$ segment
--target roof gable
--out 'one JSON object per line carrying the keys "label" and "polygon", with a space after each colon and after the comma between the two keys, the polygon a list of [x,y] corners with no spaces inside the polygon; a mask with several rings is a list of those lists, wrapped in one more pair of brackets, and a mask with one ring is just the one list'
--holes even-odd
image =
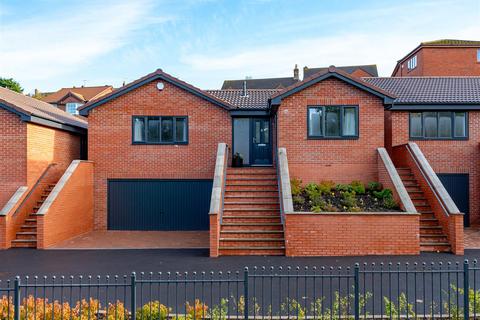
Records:
{"label": "roof gable", "polygon": [[42,101],[55,104],[58,103],[64,99],[66,95],[71,94],[77,95],[83,99],[84,102],[89,101],[107,93],[112,91],[114,87],[107,85],[103,86],[81,87],[63,88],[50,94],[49,94],[42,98]]}
{"label": "roof gable", "polygon": [[368,92],[378,97],[383,99],[385,104],[391,104],[396,96],[382,89],[363,81],[360,79],[352,76],[345,72],[338,69],[331,65],[326,71],[319,72],[306,79],[279,92],[271,97],[271,105],[280,105],[281,101],[285,98],[326,79],[334,77],[335,78],[350,84],[360,89]]}
{"label": "roof gable", "polygon": [[[373,64],[371,65],[364,65],[346,66],[342,66],[336,67],[336,69],[344,71],[347,73],[351,74],[357,70],[361,70],[373,77],[379,76],[378,75],[377,65]],[[328,67],[324,67],[312,68],[305,67],[304,70],[304,79],[305,79],[319,72],[324,72],[328,70]]]}
{"label": "roof gable", "polygon": [[81,115],[87,116],[90,110],[102,105],[144,85],[156,80],[162,80],[174,85],[210,102],[227,110],[229,110],[234,107],[227,102],[220,99],[194,86],[187,83],[164,72],[160,69],[157,70],[120,88],[117,89],[97,99],[87,103],[78,109]]}

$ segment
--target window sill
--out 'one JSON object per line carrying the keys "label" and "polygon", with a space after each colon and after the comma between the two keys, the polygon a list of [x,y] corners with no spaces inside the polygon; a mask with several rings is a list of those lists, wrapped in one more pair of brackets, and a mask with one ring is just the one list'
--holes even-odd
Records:
{"label": "window sill", "polygon": [[187,145],[190,143],[186,142],[181,142],[163,143],[148,143],[136,142],[132,142],[132,145]]}
{"label": "window sill", "polygon": [[409,141],[468,141],[469,139],[469,137],[459,138],[425,138],[413,137],[409,137]]}
{"label": "window sill", "polygon": [[345,137],[315,137],[309,136],[308,135],[307,140],[358,140],[359,138],[359,136]]}

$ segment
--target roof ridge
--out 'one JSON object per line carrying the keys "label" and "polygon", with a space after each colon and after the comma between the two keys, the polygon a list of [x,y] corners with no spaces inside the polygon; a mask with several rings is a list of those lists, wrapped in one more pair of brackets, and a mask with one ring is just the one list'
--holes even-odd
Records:
{"label": "roof ridge", "polygon": [[480,79],[480,76],[403,76],[399,77],[361,77],[361,79],[450,79],[469,78],[476,78]]}

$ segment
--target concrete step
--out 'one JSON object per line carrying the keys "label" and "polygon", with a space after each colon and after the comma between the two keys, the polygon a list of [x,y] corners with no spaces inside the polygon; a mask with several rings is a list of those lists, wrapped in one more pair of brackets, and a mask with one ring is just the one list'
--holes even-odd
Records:
{"label": "concrete step", "polygon": [[223,256],[233,255],[234,256],[254,256],[258,255],[265,256],[271,256],[275,255],[280,256],[285,255],[285,247],[257,247],[243,246],[241,247],[230,248],[228,247],[219,247],[219,254]]}
{"label": "concrete step", "polygon": [[429,252],[451,252],[451,247],[449,243],[443,243],[434,242],[430,243],[420,243],[420,251]]}
{"label": "concrete step", "polygon": [[284,248],[285,244],[283,239],[276,239],[270,240],[262,239],[258,240],[248,239],[227,239],[223,238],[225,239],[220,239],[220,248],[230,248],[247,247],[251,247],[276,248]]}
{"label": "concrete step", "polygon": [[270,230],[283,231],[283,224],[275,222],[261,223],[256,223],[242,222],[238,223],[232,222],[228,222],[226,223],[222,223],[221,228],[221,233],[228,231],[235,231],[236,233],[240,232],[249,231],[266,231]]}
{"label": "concrete step", "polygon": [[17,239],[13,240],[12,239],[11,245],[12,243],[12,247],[17,248],[36,248],[37,244],[37,240],[36,240]]}
{"label": "concrete step", "polygon": [[16,233],[16,239],[27,240],[36,240],[37,238],[37,232],[35,231],[22,231]]}
{"label": "concrete step", "polygon": [[421,218],[420,221],[420,225],[421,227],[434,226],[439,226],[439,223],[437,219],[433,218],[427,218],[425,219]]}
{"label": "concrete step", "polygon": [[20,230],[23,232],[35,232],[37,228],[37,226],[35,225],[29,225],[25,224],[20,226]]}
{"label": "concrete step", "polygon": [[28,225],[36,225],[37,219],[30,218],[26,218],[28,219],[25,219],[25,224]]}
{"label": "concrete step", "polygon": [[273,167],[248,167],[238,168],[228,167],[227,170],[227,175],[230,174],[275,174],[277,173],[275,168]]}
{"label": "concrete step", "polygon": [[248,172],[246,173],[237,173],[239,174],[231,173],[227,173],[227,179],[233,179],[231,180],[242,179],[254,180],[261,179],[270,179],[277,180],[277,176],[276,172],[270,173],[252,173]]}
{"label": "concrete step", "polygon": [[444,243],[448,242],[447,240],[447,236],[443,234],[421,234],[420,237],[420,242],[427,243],[439,242]]}
{"label": "concrete step", "polygon": [[226,211],[225,210],[230,211],[241,211],[244,209],[252,208],[257,210],[260,209],[270,209],[273,211],[280,211],[280,205],[277,203],[260,203],[244,202],[246,203],[234,204],[229,204],[225,203],[224,205],[224,212]]}
{"label": "concrete step", "polygon": [[278,216],[227,216],[223,216],[222,224],[229,223],[280,223],[281,221],[280,217]]}
{"label": "concrete step", "polygon": [[251,184],[246,183],[238,184],[229,184],[227,183],[225,188],[226,192],[237,191],[247,191],[251,192],[266,191],[273,191],[278,193],[278,188],[277,184],[263,184],[265,185]]}
{"label": "concrete step", "polygon": [[260,198],[264,197],[273,198],[277,198],[278,200],[279,194],[277,189],[267,190],[260,190],[248,189],[244,188],[244,190],[230,190],[226,189],[225,194],[225,198],[227,199],[231,197],[250,198],[256,197]]}
{"label": "concrete step", "polygon": [[237,238],[235,239],[244,238],[279,238],[284,239],[284,234],[283,230],[258,230],[253,229],[251,230],[222,230],[220,233],[220,237],[227,238]]}

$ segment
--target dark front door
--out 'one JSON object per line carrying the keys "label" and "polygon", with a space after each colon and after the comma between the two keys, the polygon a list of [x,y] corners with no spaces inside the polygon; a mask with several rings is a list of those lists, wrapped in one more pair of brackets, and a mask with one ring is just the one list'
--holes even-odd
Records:
{"label": "dark front door", "polygon": [[108,180],[108,230],[160,230],[164,231],[181,230],[209,230],[209,209],[212,186],[212,180],[167,180],[145,179]]}
{"label": "dark front door", "polygon": [[270,125],[270,119],[266,118],[252,118],[251,121],[251,161],[250,161],[252,165],[267,165],[272,164],[272,150],[271,146]]}
{"label": "dark front door", "polygon": [[460,211],[465,214],[464,219],[464,226],[469,226],[469,174],[441,174],[437,174],[440,180]]}

